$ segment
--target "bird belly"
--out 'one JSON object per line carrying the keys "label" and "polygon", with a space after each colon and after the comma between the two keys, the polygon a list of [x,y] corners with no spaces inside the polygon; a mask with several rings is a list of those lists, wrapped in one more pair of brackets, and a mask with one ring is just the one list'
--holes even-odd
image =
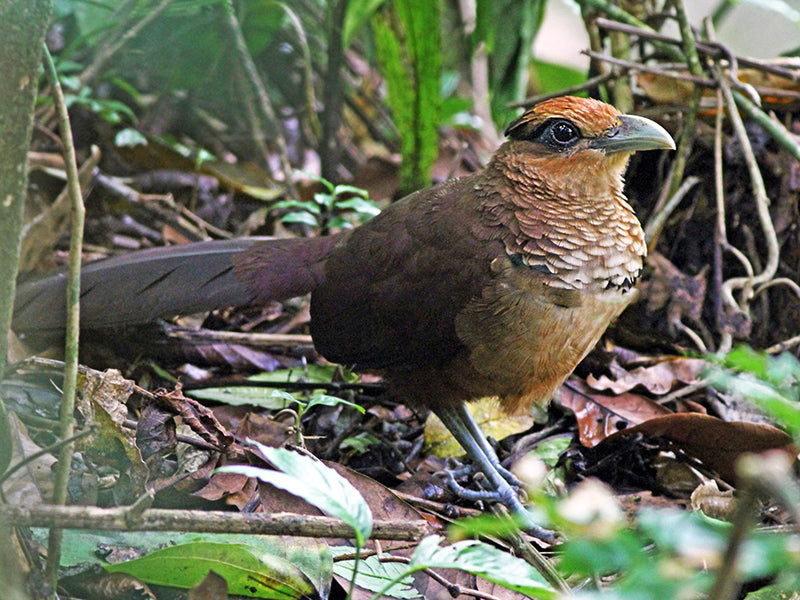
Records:
{"label": "bird belly", "polygon": [[631,291],[611,290],[584,292],[575,290],[551,289],[540,281],[516,281],[505,279],[494,283],[485,289],[481,297],[470,303],[456,318],[457,334],[469,351],[468,361],[476,376],[471,385],[480,389],[478,395],[498,395],[504,409],[513,414],[523,412],[533,404],[547,404],[557,389],[598,341],[608,326],[624,309],[635,296]]}

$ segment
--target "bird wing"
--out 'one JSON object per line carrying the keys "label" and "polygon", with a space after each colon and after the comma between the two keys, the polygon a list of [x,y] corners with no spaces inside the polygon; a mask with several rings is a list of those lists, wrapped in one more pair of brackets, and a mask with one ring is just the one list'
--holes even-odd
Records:
{"label": "bird wing", "polygon": [[423,193],[415,193],[391,206],[371,221],[352,232],[345,241],[332,251],[326,260],[324,279],[313,293],[311,302],[312,332],[317,349],[330,360],[364,369],[382,369],[407,370],[448,361],[466,350],[456,335],[455,316],[474,298],[479,295],[491,276],[490,266],[493,259],[505,253],[502,244],[479,240],[474,231],[478,225],[477,199],[473,189],[477,180],[472,176],[459,180],[447,182]]}

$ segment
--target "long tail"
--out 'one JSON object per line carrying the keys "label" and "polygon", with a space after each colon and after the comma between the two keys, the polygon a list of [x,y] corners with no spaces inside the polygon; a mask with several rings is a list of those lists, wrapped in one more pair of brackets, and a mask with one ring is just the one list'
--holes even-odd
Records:
{"label": "long tail", "polygon": [[[203,242],[144,250],[87,264],[81,270],[81,327],[96,328],[140,324],[181,314],[189,314],[230,306],[245,306],[254,302],[284,299],[312,292],[322,276],[322,262],[338,240],[339,236],[295,239],[245,238],[221,241]],[[64,272],[19,285],[16,296],[13,327],[18,333],[64,329],[65,324],[66,278]]]}

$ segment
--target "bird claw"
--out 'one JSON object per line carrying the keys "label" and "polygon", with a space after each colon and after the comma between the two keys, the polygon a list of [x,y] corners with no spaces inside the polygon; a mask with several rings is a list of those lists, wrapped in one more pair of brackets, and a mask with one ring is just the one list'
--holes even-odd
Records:
{"label": "bird claw", "polygon": [[509,484],[497,490],[484,489],[478,490],[469,490],[457,482],[456,478],[467,475],[471,475],[476,483],[488,487],[492,486],[483,472],[471,466],[463,466],[453,469],[446,469],[437,472],[433,475],[443,480],[446,486],[453,494],[462,499],[475,502],[495,502],[500,503],[514,510],[524,510],[521,502],[528,498],[523,489]]}
{"label": "bird claw", "polygon": [[533,537],[547,543],[554,543],[556,539],[556,534],[535,524],[532,520],[530,514],[523,504],[527,499],[527,495],[523,489],[509,484],[495,491],[489,490],[469,490],[456,481],[457,476],[474,473],[473,477],[477,483],[489,482],[483,472],[479,471],[475,474],[475,469],[470,466],[460,466],[454,469],[445,469],[434,473],[434,477],[441,479],[450,491],[459,498],[474,502],[492,502],[501,504],[507,508],[515,518],[520,528]]}
{"label": "bird claw", "polygon": [[[448,457],[445,471],[451,475],[454,480],[463,477],[472,477],[475,481],[479,482],[487,480],[485,473],[473,463],[464,464],[452,457]],[[497,464],[496,469],[518,496],[520,496],[523,502],[527,501],[527,493],[525,492],[524,485],[513,473],[501,465]],[[460,493],[453,491],[458,495],[462,497]],[[459,488],[464,489],[460,484]],[[487,485],[491,486],[491,482]]]}

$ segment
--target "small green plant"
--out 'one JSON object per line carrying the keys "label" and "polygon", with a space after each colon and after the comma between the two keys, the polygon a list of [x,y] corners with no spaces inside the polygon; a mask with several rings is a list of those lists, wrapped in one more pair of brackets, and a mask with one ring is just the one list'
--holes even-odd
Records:
{"label": "small green plant", "polygon": [[286,408],[282,411],[287,411],[294,415],[296,443],[299,446],[304,447],[302,431],[302,420],[304,415],[312,408],[319,405],[328,406],[346,405],[356,409],[363,414],[365,410],[363,407],[338,397],[320,393],[312,395],[308,400],[301,400],[297,394],[293,394],[280,390],[273,390],[270,397],[284,401],[288,407],[295,404],[296,408]]}
{"label": "small green plant", "polygon": [[[211,388],[193,390],[188,394],[193,397],[233,405],[251,405],[292,414],[295,422],[295,443],[299,446],[304,446],[301,425],[304,415],[314,407],[320,405],[329,406],[346,405],[364,413],[364,408],[347,400],[324,393],[322,389],[290,393],[279,389],[270,390],[264,387],[259,387],[258,383],[282,383],[289,384],[297,382],[325,384],[331,382],[338,367],[331,365],[306,365],[301,369],[286,369],[250,376],[248,380],[254,382],[253,386],[242,386]],[[349,370],[339,371],[339,377],[343,377],[346,382],[354,382],[359,378]]]}
{"label": "small green plant", "polygon": [[[133,110],[125,103],[110,98],[98,97],[90,86],[82,84],[81,79],[74,74],[84,70],[85,66],[77,62],[62,60],[57,65],[58,78],[64,91],[64,96],[67,107],[82,106],[105,121],[113,125],[118,125],[125,122],[135,123],[137,118]],[[115,86],[136,97],[136,91],[126,82],[120,78],[112,78],[111,83]],[[51,102],[49,98],[42,98],[42,102]]]}
{"label": "small green plant", "polygon": [[368,191],[349,185],[335,185],[321,177],[313,177],[317,181],[323,185],[326,191],[316,193],[311,200],[284,200],[273,205],[272,209],[286,209],[290,211],[281,217],[281,222],[285,224],[298,223],[318,228],[325,232],[332,229],[349,229],[368,220],[378,214],[380,210],[375,203],[369,200]]}

